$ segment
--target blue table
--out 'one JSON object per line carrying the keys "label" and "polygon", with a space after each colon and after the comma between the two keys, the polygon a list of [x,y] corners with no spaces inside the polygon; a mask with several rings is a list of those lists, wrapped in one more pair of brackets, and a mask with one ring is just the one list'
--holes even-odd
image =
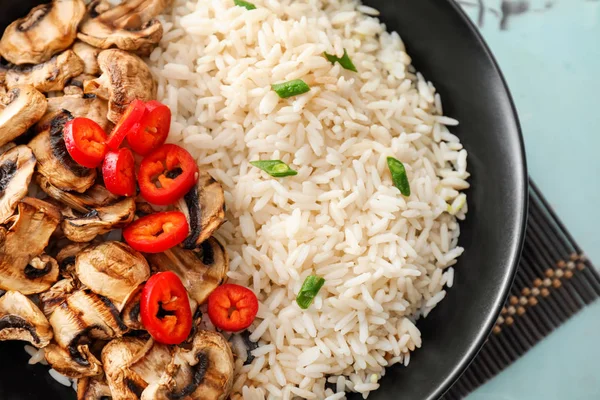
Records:
{"label": "blue table", "polygon": [[[461,5],[481,30],[504,72],[518,109],[523,129],[530,173],[575,238],[596,266],[600,266],[600,151],[600,13],[600,0],[460,0]],[[570,320],[501,374],[469,396],[467,400],[509,400],[600,399],[600,343],[600,302],[596,302]]]}

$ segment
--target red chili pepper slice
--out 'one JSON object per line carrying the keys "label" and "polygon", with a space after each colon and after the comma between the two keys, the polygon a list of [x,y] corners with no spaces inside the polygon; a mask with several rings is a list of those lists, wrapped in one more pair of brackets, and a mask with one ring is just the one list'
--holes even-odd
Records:
{"label": "red chili pepper slice", "polygon": [[107,146],[113,150],[117,150],[128,133],[132,131],[140,121],[146,112],[146,108],[143,101],[137,99],[132,101],[110,134],[107,141]]}
{"label": "red chili pepper slice", "polygon": [[80,117],[69,121],[65,124],[63,132],[65,144],[68,151],[72,158],[79,164],[88,168],[94,168],[100,165],[106,152],[106,135],[102,128],[95,122],[89,119]]}
{"label": "red chili pepper slice", "polygon": [[134,158],[130,149],[122,148],[115,151],[109,151],[106,155],[102,167],[104,183],[107,189],[113,194],[123,196],[132,196],[136,193],[135,170]]}
{"label": "red chili pepper slice", "polygon": [[233,284],[223,284],[213,291],[208,298],[208,310],[209,318],[215,326],[225,331],[236,332],[248,328],[254,320],[258,311],[258,301],[256,295],[249,289],[239,285]]}
{"label": "red chili pepper slice", "polygon": [[129,145],[134,152],[145,156],[159,147],[164,144],[169,134],[171,122],[171,111],[167,106],[155,100],[145,103],[146,111],[140,122],[128,133],[127,138]]}
{"label": "red chili pepper slice", "polygon": [[141,163],[138,173],[138,181],[142,197],[147,201],[153,204],[160,205],[169,205],[174,203],[188,192],[196,183],[198,172],[197,164],[190,154],[184,149],[179,146],[171,144],[165,144],[144,158]]}
{"label": "red chili pepper slice", "polygon": [[180,344],[189,336],[192,326],[192,315],[187,292],[180,279],[175,273],[168,271],[155,274],[148,280],[143,289],[140,301],[140,311],[142,324],[156,341],[165,344]]}
{"label": "red chili pepper slice", "polygon": [[145,216],[133,222],[123,230],[123,236],[125,240],[130,246],[136,250],[147,253],[158,253],[163,252],[183,242],[189,233],[189,226],[184,213],[177,211],[166,211]]}

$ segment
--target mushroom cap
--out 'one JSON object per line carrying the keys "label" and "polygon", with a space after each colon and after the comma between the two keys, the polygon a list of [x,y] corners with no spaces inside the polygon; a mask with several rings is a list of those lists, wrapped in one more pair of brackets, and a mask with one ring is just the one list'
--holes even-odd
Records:
{"label": "mushroom cap", "polygon": [[1,101],[2,105],[0,113],[0,146],[5,145],[24,133],[40,119],[46,111],[47,107],[47,101],[44,95],[30,85],[17,85],[3,96]]}
{"label": "mushroom cap", "polygon": [[52,185],[46,177],[40,174],[35,174],[35,181],[46,194],[52,198],[59,201],[72,209],[81,213],[87,213],[97,208],[107,206],[115,203],[119,201],[119,197],[109,192],[103,185],[95,184],[83,193],[80,193],[64,191]]}
{"label": "mushroom cap", "polygon": [[155,268],[161,271],[171,271],[178,275],[188,292],[189,296],[199,304],[203,304],[211,293],[225,280],[229,267],[229,259],[227,253],[224,248],[216,239],[212,237],[203,242],[199,248],[194,250],[187,250],[177,246],[170,249],[162,253],[150,254],[146,255],[151,265]]}
{"label": "mushroom cap", "polygon": [[97,58],[101,50],[97,47],[92,46],[84,42],[80,41],[76,41],[73,45],[72,49],[79,58],[83,61],[84,65],[84,69],[83,73],[90,75],[99,75],[100,69],[98,63]]}
{"label": "mushroom cap", "polygon": [[30,141],[29,146],[32,150],[38,162],[38,166],[37,171],[48,179],[52,185],[62,190],[69,191],[84,192],[94,184],[97,174],[96,169],[91,169],[83,167],[75,162],[71,157],[67,151],[63,136],[63,131],[65,123],[73,118],[68,111],[64,110],[52,119],[50,127],[42,131]]}
{"label": "mushroom cap", "polygon": [[76,272],[79,280],[93,291],[107,297],[115,303],[117,309],[121,310],[129,294],[150,277],[150,269],[144,257],[125,243],[117,242],[105,242],[87,248],[76,257]]}
{"label": "mushroom cap", "polygon": [[33,86],[38,90],[45,93],[47,92],[63,90],[66,84],[70,79],[83,73],[84,67],[83,61],[71,50],[66,50],[43,63],[31,66],[25,66],[10,68],[6,73],[5,79],[8,89],[17,85],[29,84]]}
{"label": "mushroom cap", "polygon": [[47,346],[54,335],[47,319],[37,306],[28,298],[18,291],[7,291],[0,299],[0,340],[21,340],[30,342],[34,347],[41,348]]}
{"label": "mushroom cap", "polygon": [[44,250],[48,243],[50,237],[60,222],[60,215],[57,209],[52,205],[39,199],[25,198],[18,205],[18,213],[7,221],[13,224],[8,228],[0,227],[0,289],[9,290],[17,290],[24,294],[40,293],[50,288],[58,280],[58,264],[48,256],[39,256]]}
{"label": "mushroom cap", "polygon": [[77,382],[77,400],[106,400],[111,398],[111,394],[110,389],[103,374],[98,376],[81,378]]}
{"label": "mushroom cap", "polygon": [[108,120],[116,124],[131,102],[136,99],[147,101],[156,97],[156,83],[149,68],[143,60],[136,55],[117,49],[109,49],[101,52],[98,57],[98,62],[103,74],[97,79],[84,82],[84,92],[95,94],[100,97],[109,100]]}
{"label": "mushroom cap", "polygon": [[36,161],[31,150],[27,146],[21,145],[12,148],[0,155],[0,225],[13,214],[17,204],[21,200],[27,195],[29,184],[36,165]]}
{"label": "mushroom cap", "polygon": [[77,346],[77,356],[73,357],[68,350],[61,347],[55,344],[50,344],[45,349],[45,356],[46,360],[54,370],[65,376],[72,378],[80,378],[100,375],[103,371],[101,362],[91,353],[88,345],[81,345]]}
{"label": "mushroom cap", "polygon": [[0,54],[11,63],[19,65],[26,64],[37,64],[47,61],[55,54],[71,46],[76,36],[78,26],[85,14],[86,9],[83,0],[55,0],[51,3],[40,5],[32,9],[26,17],[16,20],[6,28],[0,42]]}
{"label": "mushroom cap", "polygon": [[45,113],[38,122],[35,128],[38,133],[50,127],[51,121],[65,110],[69,111],[73,117],[84,117],[92,120],[97,123],[106,132],[111,131],[112,123],[107,119],[108,107],[108,102],[105,100],[93,95],[85,97],[82,93],[78,95],[68,95],[50,98],[47,101],[47,109]]}

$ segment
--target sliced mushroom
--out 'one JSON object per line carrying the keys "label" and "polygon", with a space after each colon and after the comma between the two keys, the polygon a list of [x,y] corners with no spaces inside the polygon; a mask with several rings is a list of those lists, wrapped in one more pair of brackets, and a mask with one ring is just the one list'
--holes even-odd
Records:
{"label": "sliced mushroom", "polygon": [[82,94],[80,95],[67,95],[48,99],[48,107],[46,112],[36,125],[36,131],[40,132],[50,127],[51,121],[65,110],[71,113],[75,117],[83,117],[91,119],[100,125],[106,132],[110,131],[112,125],[106,117],[108,110],[108,102],[93,95],[87,96]]}
{"label": "sliced mushroom", "polygon": [[3,154],[0,154],[0,225],[13,214],[17,203],[27,195],[29,184],[35,167],[36,161],[31,150],[27,146],[21,145],[12,148]]}
{"label": "sliced mushroom", "polygon": [[169,347],[153,341],[130,337],[125,337],[120,339],[116,339],[107,344],[101,354],[107,381],[112,394],[112,400],[128,400],[139,399],[145,388],[150,384],[159,380],[162,372],[171,363],[172,353]]}
{"label": "sliced mushroom", "polygon": [[102,74],[99,78],[84,83],[84,92],[94,94],[109,101],[109,107],[108,118],[111,122],[116,123],[133,100],[138,99],[145,101],[153,99],[156,95],[156,84],[149,68],[141,58],[122,50],[112,49],[102,51],[97,58]]}
{"label": "sliced mushroom", "polygon": [[148,385],[141,396],[141,400],[162,400],[181,399],[206,400],[223,400],[227,398],[231,390],[233,384],[234,366],[233,355],[228,343],[222,335],[216,332],[206,331],[199,331],[194,336],[191,349],[177,346],[172,362],[158,382]]}
{"label": "sliced mushroom", "polygon": [[67,82],[72,78],[82,74],[84,67],[83,61],[71,50],[67,50],[62,53],[53,57],[44,63],[31,66],[21,66],[8,69],[5,79],[7,87],[11,88],[17,85],[30,84],[43,93],[62,90]]}
{"label": "sliced mushroom", "polygon": [[45,316],[49,317],[56,308],[61,303],[73,292],[78,289],[79,284],[74,278],[65,278],[57,282],[48,290],[40,294],[39,295],[39,301],[40,307]]}
{"label": "sliced mushroom", "polygon": [[163,253],[148,254],[147,257],[152,266],[161,271],[172,271],[179,276],[187,290],[191,298],[199,304],[204,303],[210,294],[214,290],[225,280],[229,267],[229,258],[223,246],[214,238],[209,238],[200,245],[200,247],[194,250],[187,250],[180,247],[174,247]]}
{"label": "sliced mushroom", "polygon": [[83,167],[78,164],[72,159],[67,150],[63,137],[63,131],[65,123],[73,118],[72,114],[64,110],[51,120],[50,127],[39,133],[29,144],[38,162],[38,172],[47,178],[51,184],[62,190],[69,191],[84,192],[94,184],[96,177],[96,170]]}
{"label": "sliced mushroom", "polygon": [[37,348],[42,348],[48,345],[53,336],[53,333],[49,323],[45,316],[33,302],[21,293],[16,291],[7,291],[0,299],[0,340],[20,340],[27,341]]}
{"label": "sliced mushroom", "polygon": [[58,280],[58,264],[48,256],[43,255],[38,257],[47,245],[50,237],[60,222],[60,215],[57,209],[50,204],[39,199],[25,198],[18,205],[18,214],[7,220],[13,224],[8,229],[0,226],[0,289],[9,290],[17,290],[24,294],[40,293],[50,288]]}
{"label": "sliced mushroom", "polygon": [[46,111],[47,107],[47,102],[45,96],[30,85],[20,85],[13,88],[4,96],[0,99],[0,146],[7,144],[24,133],[40,119]]}
{"label": "sliced mushroom", "polygon": [[124,323],[129,329],[134,330],[143,330],[144,328],[141,321],[140,308],[140,300],[144,285],[140,285],[130,293],[127,298],[124,302],[123,308],[121,312],[121,317]]}
{"label": "sliced mushroom", "polygon": [[47,61],[55,54],[71,46],[76,36],[78,26],[85,14],[85,3],[81,0],[56,0],[51,3],[40,5],[32,9],[26,17],[16,20],[6,28],[0,42],[0,53],[9,62],[20,65],[25,64],[37,64]]}
{"label": "sliced mushroom", "polygon": [[199,175],[197,183],[183,198],[178,201],[177,208],[185,214],[190,227],[190,234],[186,240],[182,244],[185,249],[192,249],[196,247],[206,240],[221,226],[225,219],[225,201],[223,189],[220,183],[216,181],[205,171],[199,169]]}
{"label": "sliced mushroom", "polygon": [[[84,96],[83,87],[85,81],[96,79],[98,75],[82,74],[77,76],[70,79],[66,84],[63,90],[65,95],[74,95],[82,97]],[[90,94],[84,97],[87,98],[93,98],[95,95]]]}
{"label": "sliced mushroom", "polygon": [[56,259],[59,264],[60,272],[61,276],[66,279],[72,279],[79,283],[79,281],[76,275],[75,264],[76,256],[80,253],[86,248],[93,244],[91,243],[70,243],[61,249],[56,256]]}
{"label": "sliced mushroom", "polygon": [[117,242],[105,242],[98,245],[88,247],[76,257],[76,270],[79,280],[93,291],[106,297],[113,301],[118,309],[122,309],[125,301],[131,292],[150,277],[150,269],[144,257],[125,243]]}
{"label": "sliced mushroom", "polygon": [[101,50],[98,48],[81,41],[76,41],[73,46],[73,50],[78,57],[83,61],[84,65],[84,69],[83,74],[99,76],[100,70],[98,63],[97,58]]}
{"label": "sliced mushroom", "polygon": [[135,214],[135,200],[132,198],[124,198],[123,200],[107,206],[97,208],[83,215],[78,215],[69,209],[63,212],[63,220],[61,224],[62,231],[66,238],[74,242],[88,242],[94,239],[96,236],[104,234],[114,229],[118,229],[124,227],[133,221]]}
{"label": "sliced mushroom", "polygon": [[77,384],[77,400],[111,400],[111,394],[110,389],[103,374],[98,376],[89,377],[78,379]]}
{"label": "sliced mushroom", "polygon": [[100,375],[103,371],[101,362],[91,353],[88,345],[81,345],[77,346],[77,354],[74,358],[70,351],[55,344],[50,344],[45,349],[45,356],[46,360],[54,370],[65,376],[72,378],[80,378]]}
{"label": "sliced mushroom", "polygon": [[163,34],[162,24],[153,18],[159,14],[173,0],[128,0],[113,8],[105,1],[97,0],[89,4],[89,16],[81,25],[78,38],[83,41],[95,47],[105,49],[116,47],[123,50],[134,51],[142,55],[149,55],[159,42]]}
{"label": "sliced mushroom", "polygon": [[119,201],[119,197],[111,193],[102,185],[96,184],[83,193],[66,192],[52,185],[46,177],[40,174],[35,174],[35,181],[46,194],[73,209],[81,213],[87,213],[96,208],[103,207],[113,204]]}

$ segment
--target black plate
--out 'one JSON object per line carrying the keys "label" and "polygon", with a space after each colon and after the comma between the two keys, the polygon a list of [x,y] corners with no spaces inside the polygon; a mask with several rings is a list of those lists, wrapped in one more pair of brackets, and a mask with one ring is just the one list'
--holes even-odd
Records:
{"label": "black plate", "polygon": [[[459,120],[461,125],[454,130],[468,151],[471,188],[468,192],[469,215],[462,225],[461,245],[466,248],[456,268],[455,284],[446,297],[428,318],[419,322],[425,348],[412,353],[409,368],[397,366],[388,370],[380,389],[370,395],[370,399],[390,399],[417,400],[438,398],[451,386],[479,350],[494,323],[513,278],[524,234],[526,214],[526,172],[524,151],[517,116],[505,82],[489,50],[464,13],[450,0],[367,0],[367,4],[380,10],[382,19],[390,29],[400,33],[418,70],[434,83],[442,97],[446,114]],[[52,381],[45,366],[28,366],[22,343],[3,343],[0,347],[0,400],[48,399],[53,400],[74,398],[73,391]],[[39,2],[34,0],[1,0],[0,27],[25,14],[29,8]]]}

